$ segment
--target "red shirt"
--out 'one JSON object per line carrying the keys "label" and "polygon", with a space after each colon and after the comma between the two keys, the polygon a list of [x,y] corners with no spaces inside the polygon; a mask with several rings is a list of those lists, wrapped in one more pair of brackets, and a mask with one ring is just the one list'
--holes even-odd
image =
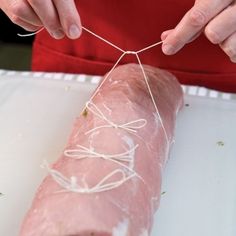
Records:
{"label": "red shirt", "polygon": [[[174,28],[184,15],[194,4],[194,0],[150,0],[146,1],[128,0],[95,0],[91,1],[85,0],[79,0],[74,2],[76,2],[79,13],[81,17],[82,25],[105,38],[125,50],[136,51],[154,43],[160,41],[160,36],[162,32],[168,29]],[[224,91],[232,92],[236,92],[236,64],[232,63],[227,56],[218,45],[214,45],[207,40],[203,34],[197,40],[187,45],[179,52],[175,55],[171,56],[164,55],[161,50],[161,45],[140,54],[141,59],[143,64],[147,64],[168,70],[175,74],[181,83],[191,85],[197,85]],[[81,37],[77,40],[71,40],[67,38],[60,40],[54,40],[45,30],[38,34],[34,43],[33,54],[32,69],[39,71],[67,72],[72,73],[81,73],[103,75],[112,67],[121,54],[121,52],[84,31]],[[120,63],[137,62],[135,55],[126,55]]]}

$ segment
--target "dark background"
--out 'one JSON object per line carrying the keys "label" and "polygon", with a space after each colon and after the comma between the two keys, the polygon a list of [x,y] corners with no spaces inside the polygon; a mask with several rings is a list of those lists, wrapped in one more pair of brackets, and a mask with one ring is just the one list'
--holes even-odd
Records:
{"label": "dark background", "polygon": [[30,70],[31,54],[32,43],[34,38],[35,37],[24,37],[24,38],[17,36],[17,33],[23,33],[21,34],[27,33],[26,31],[11,22],[7,16],[0,9],[0,69],[19,70]]}

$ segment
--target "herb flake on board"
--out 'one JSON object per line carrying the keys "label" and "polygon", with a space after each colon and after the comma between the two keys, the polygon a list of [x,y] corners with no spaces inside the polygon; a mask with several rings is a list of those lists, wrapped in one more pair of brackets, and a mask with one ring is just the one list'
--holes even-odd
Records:
{"label": "herb flake on board", "polygon": [[219,141],[218,140],[217,145],[222,147],[223,146],[225,145],[223,141]]}

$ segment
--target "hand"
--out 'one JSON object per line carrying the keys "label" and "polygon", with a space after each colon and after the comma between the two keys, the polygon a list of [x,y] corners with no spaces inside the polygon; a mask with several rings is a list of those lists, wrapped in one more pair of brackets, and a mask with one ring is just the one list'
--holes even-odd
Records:
{"label": "hand", "polygon": [[230,58],[232,62],[236,63],[236,5],[235,1],[229,0],[196,0],[194,5],[185,15],[176,27],[175,29],[169,30],[162,33],[163,46],[162,47],[163,52],[167,55],[171,55],[177,52],[186,44],[192,41],[198,37],[203,31],[207,38],[214,44],[219,44],[222,49]]}
{"label": "hand", "polygon": [[80,17],[76,8],[74,0],[0,0],[0,7],[6,14],[10,18],[12,22],[20,26],[28,31],[35,31],[43,27],[45,27],[52,37],[59,39],[63,38],[66,34],[70,39],[75,39],[79,37],[81,33],[81,26]]}

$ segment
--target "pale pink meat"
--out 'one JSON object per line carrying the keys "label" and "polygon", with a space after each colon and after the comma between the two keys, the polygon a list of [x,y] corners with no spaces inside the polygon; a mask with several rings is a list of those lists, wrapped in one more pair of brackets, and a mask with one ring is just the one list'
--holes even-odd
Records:
{"label": "pale pink meat", "polygon": [[[117,169],[122,169],[128,176],[132,167],[137,174],[116,188],[106,191],[91,193],[79,193],[68,191],[60,191],[65,189],[49,175],[43,181],[24,220],[20,234],[22,236],[146,236],[150,235],[153,222],[153,216],[159,205],[163,168],[168,158],[169,151],[173,138],[176,116],[183,103],[183,96],[181,87],[177,80],[168,72],[149,66],[144,66],[150,85],[168,137],[167,142],[163,128],[157,115],[145,82],[140,66],[136,64],[127,64],[116,68],[95,96],[93,102],[109,120],[116,124],[122,124],[144,118],[147,122],[144,127],[137,129],[136,133],[119,128],[111,127],[102,127],[88,134],[84,134],[93,128],[109,124],[89,110],[81,115],[76,121],[66,149],[76,149],[78,144],[104,154],[115,154],[122,153],[133,148],[138,144],[138,147],[129,155],[133,155],[133,162],[128,163],[122,162],[123,166],[103,158],[86,158],[77,160],[64,155],[51,167],[68,178],[72,176],[77,177],[78,183],[83,187],[85,183],[91,188],[107,175]],[[119,174],[108,180],[113,182],[121,178]]]}

